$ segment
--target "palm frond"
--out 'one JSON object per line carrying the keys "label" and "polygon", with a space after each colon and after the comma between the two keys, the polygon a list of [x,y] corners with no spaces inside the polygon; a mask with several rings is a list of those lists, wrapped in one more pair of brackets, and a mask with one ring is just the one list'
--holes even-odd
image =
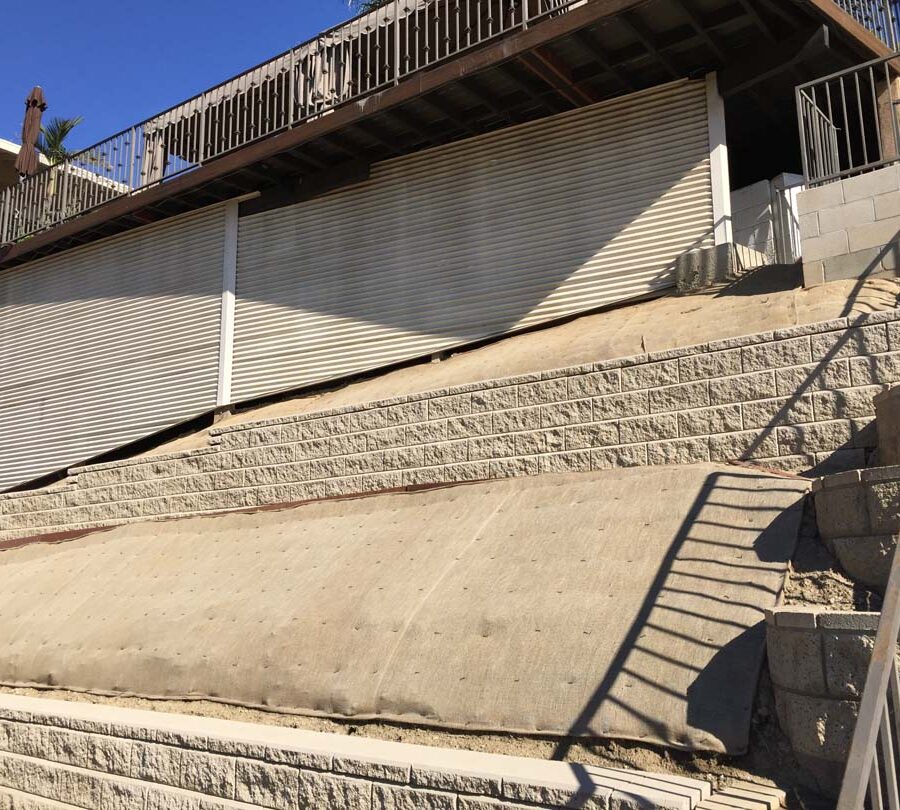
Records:
{"label": "palm frond", "polygon": [[74,128],[83,121],[81,115],[73,118],[54,117],[45,125],[41,126],[41,134],[36,145],[39,152],[44,155],[51,164],[57,164],[68,160],[73,153],[65,148],[64,142]]}

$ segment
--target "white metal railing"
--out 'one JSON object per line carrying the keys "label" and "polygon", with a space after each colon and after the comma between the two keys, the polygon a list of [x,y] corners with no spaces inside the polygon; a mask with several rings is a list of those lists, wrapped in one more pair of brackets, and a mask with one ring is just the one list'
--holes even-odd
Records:
{"label": "white metal railing", "polygon": [[191,170],[234,149],[316,117],[344,103],[386,87],[415,72],[495,38],[563,12],[588,0],[391,0],[381,8],[359,16],[139,124],[134,125],[5,190],[0,201],[0,243],[13,242],[59,224],[118,197],[129,195]]}
{"label": "white metal railing", "polygon": [[837,806],[837,810],[862,810],[865,806],[875,810],[900,810],[900,686],[897,659],[897,645],[900,632],[900,554],[895,550],[871,659]]}

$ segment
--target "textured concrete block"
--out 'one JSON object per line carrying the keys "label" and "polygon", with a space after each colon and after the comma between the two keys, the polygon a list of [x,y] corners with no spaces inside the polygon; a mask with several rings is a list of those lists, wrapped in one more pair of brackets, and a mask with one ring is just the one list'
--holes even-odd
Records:
{"label": "textured concrete block", "polygon": [[710,404],[724,404],[770,398],[776,395],[775,372],[770,371],[752,373],[712,380],[710,384]]}
{"label": "textured concrete block", "polygon": [[541,409],[540,405],[495,412],[492,421],[492,433],[502,433],[535,430],[541,428]]}
{"label": "textured concrete block", "polygon": [[237,758],[235,779],[236,785],[234,798],[247,803],[277,810],[295,810],[299,801],[299,771],[295,767]]}
{"label": "textured concrete block", "polygon": [[514,386],[509,386],[472,392],[472,413],[478,413],[488,411],[499,411],[518,407],[518,389]]}
{"label": "textured concrete block", "polygon": [[424,449],[424,465],[431,466],[460,463],[468,460],[468,443],[465,439],[460,441],[448,442],[426,445]]}
{"label": "textured concrete block", "polygon": [[523,406],[543,404],[562,401],[567,399],[567,381],[565,377],[521,385],[518,388],[518,403]]}
{"label": "textured concrete block", "polygon": [[186,789],[213,796],[225,798],[235,798],[236,778],[235,770],[236,762],[234,758],[185,749],[181,756],[180,786]]}
{"label": "textured concrete block", "polygon": [[678,360],[673,360],[650,363],[645,363],[622,368],[622,390],[627,391],[671,385],[679,382]]}
{"label": "textured concrete block", "polygon": [[836,698],[860,700],[874,645],[874,635],[850,632],[842,633],[823,633],[823,639],[826,682],[828,694]]}
{"label": "textured concrete block", "polygon": [[651,442],[647,444],[647,461],[648,465],[675,464],[684,464],[697,463],[710,460],[709,441],[708,437],[696,437],[666,441]]}
{"label": "textured concrete block", "polygon": [[779,449],[778,443],[773,429],[755,430],[717,435],[709,437],[709,455],[711,461],[728,461],[761,458],[778,455]]}
{"label": "textured concrete block", "polygon": [[797,398],[786,397],[767,399],[745,402],[740,405],[744,427],[749,429],[774,427],[780,425],[798,424],[815,421],[814,403],[811,396],[801,396]]}
{"label": "textured concrete block", "polygon": [[826,696],[826,678],[823,666],[822,635],[814,629],[810,630],[783,628],[767,626],[767,649],[770,674],[775,685],[792,691],[821,696]]}
{"label": "textured concrete block", "polygon": [[596,398],[592,400],[593,412],[593,419],[597,421],[649,414],[649,390],[640,390]]}
{"label": "textured concrete block", "polygon": [[454,794],[408,787],[396,787],[387,785],[375,784],[373,788],[372,799],[372,810],[456,810],[456,798]]}
{"label": "textured concrete block", "polygon": [[471,413],[472,409],[472,396],[469,392],[458,395],[432,398],[428,400],[428,420],[445,418],[464,415]]}
{"label": "textured concrete block", "polygon": [[709,405],[709,384],[706,380],[652,389],[649,392],[650,413],[658,413],[684,410]]}
{"label": "textured concrete block", "polygon": [[489,435],[493,432],[493,416],[490,412],[448,419],[446,431],[447,439],[452,440]]}
{"label": "textured concrete block", "polygon": [[868,196],[837,206],[820,209],[818,213],[819,233],[823,234],[839,230],[847,230],[854,227],[874,222],[875,218],[875,205],[872,196]]}
{"label": "textured concrete block", "polygon": [[541,409],[541,424],[544,428],[588,422],[592,421],[592,407],[591,400],[585,399],[545,405]]}
{"label": "textured concrete block", "polygon": [[473,438],[468,441],[468,459],[473,460],[489,459],[516,455],[516,449],[515,436],[510,434]]}
{"label": "textured concrete block", "polygon": [[837,449],[848,444],[852,438],[850,422],[846,420],[835,420],[835,421],[792,426],[785,426],[776,428],[778,443],[780,452],[786,455]]}
{"label": "textured concrete block", "polygon": [[851,376],[849,363],[859,358],[855,358],[851,361],[841,359],[802,366],[779,369],[775,370],[776,396],[795,396],[799,393],[808,393],[813,391],[820,390],[851,387]]}
{"label": "textured concrete block", "polygon": [[847,419],[872,416],[875,411],[873,399],[879,390],[879,386],[862,387],[817,392],[811,395],[816,421],[826,421],[834,419]]}
{"label": "textured concrete block", "polygon": [[624,444],[651,441],[668,438],[675,438],[678,434],[678,423],[676,414],[658,414],[656,415],[621,420],[619,424],[620,441]]}
{"label": "textured concrete block", "polygon": [[643,444],[631,444],[633,445],[595,449],[591,451],[591,469],[595,470],[619,467],[641,466],[647,464],[647,446]]}
{"label": "textured concrete block", "polygon": [[741,404],[730,404],[678,412],[678,436],[685,437],[724,433],[742,430],[742,421]]}
{"label": "textured concrete block", "polygon": [[744,372],[750,372],[805,364],[811,361],[810,339],[808,335],[797,338],[770,342],[745,347],[741,348],[743,368]]}
{"label": "textured concrete block", "polygon": [[838,231],[810,238],[802,241],[803,263],[824,260],[831,257],[844,255],[850,252],[848,238],[846,231]]}
{"label": "textured concrete block", "polygon": [[849,360],[850,370],[853,386],[877,384],[884,384],[900,380],[900,353],[896,352],[874,355],[867,357],[856,357]]}
{"label": "textured concrete block", "polygon": [[568,399],[576,399],[599,396],[619,392],[621,388],[620,369],[611,370],[573,376],[568,378]]}
{"label": "textured concrete block", "polygon": [[178,748],[147,743],[134,742],[132,748],[131,777],[145,781],[153,781],[176,786],[180,784],[181,757],[182,751]]}
{"label": "textured concrete block", "polygon": [[866,499],[866,506],[869,518],[868,531],[858,532],[858,534],[893,534],[900,531],[900,480],[887,480],[870,484],[864,488]]}
{"label": "textured concrete block", "polygon": [[305,771],[301,771],[299,779],[299,810],[319,810],[324,807],[330,810],[369,810],[372,806],[372,783],[365,781]]}
{"label": "textured concrete block", "polygon": [[575,450],[545,455],[539,458],[540,472],[546,474],[589,471],[591,467],[591,450]]}
{"label": "textured concrete block", "polygon": [[617,425],[612,422],[605,422],[573,426],[565,428],[565,441],[566,449],[581,449],[585,448],[610,446],[619,444],[619,433]]}
{"label": "textured concrete block", "polygon": [[736,375],[742,373],[741,350],[737,348],[728,350],[711,352],[702,352],[679,358],[679,375],[682,382]]}
{"label": "textured concrete block", "polygon": [[858,327],[840,331],[822,333],[811,336],[812,359],[817,362],[828,361],[837,358],[880,353],[889,351],[887,324],[875,324],[870,326]]}

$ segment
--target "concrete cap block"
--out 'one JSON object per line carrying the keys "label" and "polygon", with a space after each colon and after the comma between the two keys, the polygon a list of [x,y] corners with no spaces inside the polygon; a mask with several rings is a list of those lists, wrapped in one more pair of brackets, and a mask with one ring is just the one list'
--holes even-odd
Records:
{"label": "concrete cap block", "polygon": [[815,629],[817,625],[816,620],[817,614],[823,609],[817,606],[809,607],[791,606],[772,608],[774,623],[777,627],[785,628],[804,629]]}
{"label": "concrete cap block", "polygon": [[860,471],[861,481],[867,484],[890,481],[900,480],[900,465],[892,465],[882,467],[868,468]]}
{"label": "concrete cap block", "polygon": [[825,489],[832,489],[856,485],[861,481],[861,470],[849,470],[822,477],[817,481],[821,482],[821,487]]}
{"label": "concrete cap block", "polygon": [[847,630],[869,632],[876,632],[880,616],[879,612],[859,612],[822,610],[817,616],[817,626],[824,630]]}

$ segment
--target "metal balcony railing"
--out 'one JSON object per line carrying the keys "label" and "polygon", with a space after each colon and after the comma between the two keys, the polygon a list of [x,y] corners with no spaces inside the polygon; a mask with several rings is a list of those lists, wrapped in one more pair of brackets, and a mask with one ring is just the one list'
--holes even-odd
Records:
{"label": "metal balcony railing", "polygon": [[78,216],[109,201],[163,183],[239,147],[317,117],[345,103],[377,91],[427,67],[496,38],[564,12],[588,0],[393,0],[377,10],[357,17],[149,119],[128,128],[3,191],[0,203],[0,243],[14,242]]}
{"label": "metal balcony railing", "polygon": [[833,0],[839,7],[882,41],[889,48],[896,49],[900,40],[900,28],[898,28],[898,11],[900,7],[896,0]]}
{"label": "metal balcony railing", "polygon": [[900,103],[900,52],[797,86],[796,98],[803,170],[808,184],[815,185],[872,170],[900,161],[900,121],[897,116]]}

